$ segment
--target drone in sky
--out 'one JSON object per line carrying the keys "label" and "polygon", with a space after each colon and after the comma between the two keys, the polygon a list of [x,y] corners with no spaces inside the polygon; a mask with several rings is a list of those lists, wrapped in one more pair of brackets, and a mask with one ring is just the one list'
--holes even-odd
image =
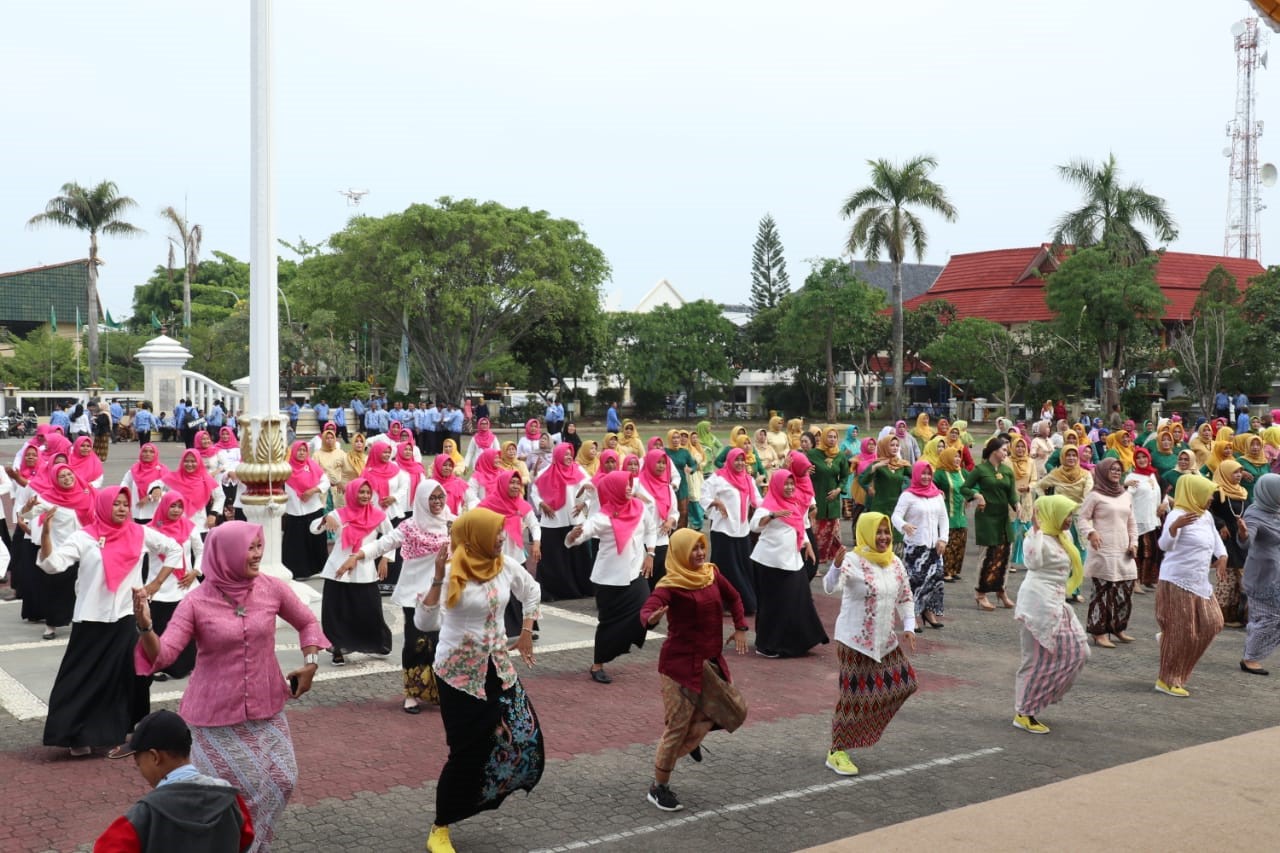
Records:
{"label": "drone in sky", "polygon": [[348,206],[358,206],[362,198],[369,193],[369,189],[359,189],[350,188],[337,191],[348,199]]}

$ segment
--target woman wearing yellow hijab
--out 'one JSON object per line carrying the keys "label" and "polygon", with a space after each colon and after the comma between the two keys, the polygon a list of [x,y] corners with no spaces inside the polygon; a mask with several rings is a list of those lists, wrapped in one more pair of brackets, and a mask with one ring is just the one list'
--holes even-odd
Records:
{"label": "woman wearing yellow hijab", "polygon": [[1243,485],[1244,470],[1239,462],[1232,458],[1222,460],[1214,472],[1212,481],[1217,487],[1217,491],[1208,507],[1219,533],[1223,538],[1227,553],[1227,566],[1225,577],[1220,577],[1214,584],[1214,593],[1227,627],[1240,628],[1247,620],[1247,610],[1242,594],[1242,576],[1246,553],[1237,540],[1243,514],[1251,501],[1249,493]]}
{"label": "woman wearing yellow hijab", "polygon": [[823,579],[824,590],[830,594],[843,584],[841,609],[835,624],[834,636],[840,670],[840,694],[832,720],[832,738],[825,765],[838,775],[851,776],[859,773],[848,752],[876,744],[894,715],[917,688],[916,674],[901,648],[894,627],[895,614],[903,624],[903,636],[914,654],[914,605],[905,568],[892,551],[893,535],[889,518],[880,512],[863,512],[856,524],[856,547],[852,553],[840,552]]}
{"label": "woman wearing yellow hijab", "polygon": [[1239,462],[1244,472],[1242,484],[1248,495],[1250,501],[1252,501],[1254,486],[1259,478],[1270,471],[1270,462],[1265,456],[1262,438],[1256,433],[1244,433],[1236,436],[1233,442],[1233,452],[1235,461]]}
{"label": "woman wearing yellow hijab", "polygon": [[1222,612],[1214,597],[1209,575],[1211,565],[1216,569],[1220,581],[1226,579],[1227,551],[1212,515],[1206,511],[1219,486],[1205,477],[1186,475],[1177,479],[1173,508],[1166,517],[1159,545],[1164,552],[1157,592],[1155,614],[1161,630],[1159,676],[1155,684],[1155,691],[1178,697],[1190,696],[1184,685],[1195,665],[1223,626]]}
{"label": "woman wearing yellow hijab", "polygon": [[1202,473],[1207,477],[1211,478],[1219,465],[1225,460],[1232,458],[1232,439],[1219,439],[1212,443],[1209,456],[1203,464]]}
{"label": "woman wearing yellow hijab", "polygon": [[642,459],[646,451],[635,422],[627,418],[622,425],[622,434],[619,438],[618,449],[619,453],[624,456],[629,453]]}
{"label": "woman wearing yellow hijab", "polygon": [[789,438],[784,426],[783,418],[775,415],[769,419],[767,434],[768,443],[779,460],[785,460],[791,449]]}
{"label": "woman wearing yellow hijab", "polygon": [[941,465],[941,452],[947,447],[944,436],[933,436],[923,447],[921,458],[932,466],[936,472]]}
{"label": "woman wearing yellow hijab", "polygon": [[787,437],[790,450],[800,450],[800,438],[804,431],[803,419],[798,418],[794,418],[787,421],[786,426]]}
{"label": "woman wearing yellow hijab", "polygon": [[1083,578],[1082,558],[1068,531],[1077,503],[1060,495],[1039,497],[1035,503],[1035,526],[1025,539],[1024,552],[1027,575],[1019,590],[1015,618],[1020,623],[1022,661],[1015,678],[1015,709],[1014,726],[1034,734],[1046,734],[1051,730],[1035,716],[1066,695],[1089,656],[1085,633],[1071,607],[1065,602],[1065,591],[1072,577]]}
{"label": "woman wearing yellow hijab", "polygon": [[[528,666],[534,664],[532,628],[540,613],[540,587],[521,564],[503,556],[504,517],[498,513],[478,507],[461,515],[451,528],[452,556],[446,564],[444,548],[435,564],[433,581],[413,616],[416,627],[425,632],[439,632],[434,668],[440,695],[440,712],[450,750],[437,787],[435,816],[428,842],[428,850],[451,850],[448,825],[496,807],[515,790],[531,791],[541,778],[545,763],[543,738],[536,716],[510,658],[505,630],[486,630],[485,625],[502,625],[504,611],[512,597],[523,602],[523,629],[514,647]],[[500,750],[493,749],[494,731],[520,732]]]}
{"label": "woman wearing yellow hijab", "polygon": [[1134,446],[1131,434],[1125,428],[1111,433],[1106,438],[1106,445],[1108,449],[1105,456],[1119,459],[1122,467],[1122,475],[1127,474],[1134,468]]}
{"label": "woman wearing yellow hijab", "polygon": [[1202,468],[1206,466],[1210,456],[1214,439],[1212,424],[1204,423],[1197,428],[1195,434],[1191,437],[1188,447],[1195,453],[1197,464]]}
{"label": "woman wearing yellow hijab", "polygon": [[576,461],[590,477],[594,477],[598,471],[599,463],[599,445],[593,440],[587,440],[582,443],[576,456]]}
{"label": "woman wearing yellow hijab", "polygon": [[441,445],[441,453],[447,455],[454,463],[455,476],[459,476],[465,473],[464,457],[459,453],[456,442],[451,438],[446,438]]}
{"label": "woman wearing yellow hijab", "polygon": [[917,417],[915,425],[911,431],[911,435],[915,438],[918,445],[922,447],[932,438],[938,433],[933,428],[930,424],[930,419],[927,413],[921,412]]}
{"label": "woman wearing yellow hijab", "polygon": [[942,492],[947,509],[949,526],[947,543],[943,556],[944,582],[951,583],[960,581],[967,536],[966,498],[963,492],[965,473],[962,468],[959,454],[954,449],[946,448],[939,452],[939,464],[935,467],[934,482]]}
{"label": "woman wearing yellow hijab", "polygon": [[657,808],[670,811],[681,807],[668,784],[678,758],[688,754],[701,761],[700,743],[715,725],[733,732],[745,718],[746,702],[733,684],[723,652],[722,613],[732,613],[734,629],[733,640],[737,654],[746,654],[746,623],[740,595],[709,560],[710,548],[706,535],[683,527],[671,535],[666,558],[666,572],[641,609],[640,620],[653,629],[667,616],[667,637],[660,652],[658,664],[665,723],[655,756],[655,774],[647,797]]}
{"label": "woman wearing yellow hijab", "polygon": [[1034,508],[1034,498],[1032,494],[1032,488],[1036,480],[1035,464],[1030,454],[1030,444],[1023,435],[1016,434],[1010,443],[1010,453],[1007,463],[1013,471],[1017,494],[1016,515],[1012,522],[1014,534],[1008,573],[1017,573],[1017,566],[1023,564],[1022,546],[1026,533],[1032,527]]}

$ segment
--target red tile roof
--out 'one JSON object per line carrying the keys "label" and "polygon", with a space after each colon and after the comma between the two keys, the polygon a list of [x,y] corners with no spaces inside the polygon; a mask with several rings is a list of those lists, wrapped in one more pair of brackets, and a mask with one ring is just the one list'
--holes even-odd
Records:
{"label": "red tile roof", "polygon": [[[958,317],[982,317],[1007,325],[1050,320],[1054,317],[1044,301],[1044,279],[1032,274],[1037,270],[1043,275],[1051,274],[1060,260],[1051,256],[1049,243],[1033,247],[953,255],[933,285],[926,293],[905,302],[908,310],[932,299],[946,299],[956,306]],[[1220,263],[1235,277],[1241,290],[1247,287],[1249,279],[1265,271],[1257,260],[1165,251],[1156,268],[1156,279],[1170,302],[1166,309],[1165,320],[1181,319],[1188,316],[1208,273]]]}

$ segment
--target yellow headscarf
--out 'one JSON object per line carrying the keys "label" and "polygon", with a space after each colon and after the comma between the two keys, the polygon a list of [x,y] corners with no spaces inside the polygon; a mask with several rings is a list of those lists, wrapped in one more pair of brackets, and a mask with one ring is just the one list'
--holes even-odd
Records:
{"label": "yellow headscarf", "polygon": [[787,421],[786,425],[788,437],[789,446],[791,450],[800,450],[800,438],[803,432],[803,419],[798,418],[794,418]]}
{"label": "yellow headscarf", "polygon": [[[822,439],[818,446],[828,460],[832,459],[840,455],[839,440],[839,428],[833,425],[828,425],[822,429]],[[835,432],[837,440],[834,446],[829,446],[827,441],[828,433]]]}
{"label": "yellow headscarf", "polygon": [[[1077,445],[1071,444],[1064,444],[1060,457],[1060,465],[1048,473],[1045,478],[1046,481],[1060,480],[1068,484],[1077,482],[1083,478],[1087,472],[1079,463],[1079,449]],[[1076,453],[1076,463],[1069,467],[1066,463],[1067,455],[1069,451]]]}
{"label": "yellow headscarf", "polygon": [[1242,468],[1241,464],[1233,458],[1223,459],[1214,471],[1212,482],[1217,486],[1220,493],[1226,498],[1236,500],[1244,500],[1248,498],[1248,492],[1243,486],[1233,480],[1233,475]]}
{"label": "yellow headscarf", "polygon": [[[583,442],[576,456],[576,461],[586,472],[590,476],[594,477],[597,472],[599,464],[598,445],[595,441],[588,440]],[[598,453],[594,456],[590,456],[589,449],[594,447]]]}
{"label": "yellow headscarf", "polygon": [[1206,461],[1202,464],[1207,467],[1212,473],[1216,470],[1224,460],[1231,458],[1232,446],[1232,441],[1228,439],[1224,440],[1220,439],[1213,442],[1211,451]]}
{"label": "yellow headscarf", "polygon": [[1121,443],[1122,435],[1128,435],[1127,431],[1121,430],[1108,435],[1106,439],[1106,445],[1110,451],[1114,451],[1122,464],[1122,470],[1126,473],[1134,468],[1134,448],[1131,442],[1127,446]]}
{"label": "yellow headscarf", "polygon": [[888,516],[877,512],[864,512],[859,517],[856,527],[856,537],[855,554],[881,567],[888,567],[894,559],[892,545],[881,552],[875,549],[876,534],[881,524],[889,522]]}
{"label": "yellow headscarf", "polygon": [[930,424],[929,414],[921,412],[917,417],[916,423],[911,432],[917,439],[923,443],[928,441],[937,434],[933,427]]}
{"label": "yellow headscarf", "polygon": [[1042,533],[1055,537],[1069,558],[1071,567],[1066,589],[1078,588],[1083,579],[1083,568],[1080,553],[1071,537],[1066,521],[1079,505],[1064,495],[1047,495],[1036,500],[1035,505],[1037,523]]}
{"label": "yellow headscarf", "polygon": [[[1017,434],[1011,442],[1009,455],[1006,461],[1013,470],[1015,477],[1015,482],[1020,484],[1029,483],[1033,469],[1033,461],[1031,457],[1029,444],[1023,436]],[[1020,458],[1012,452],[1013,448],[1020,443],[1027,452]]]}
{"label": "yellow headscarf", "polygon": [[782,417],[774,416],[769,419],[768,426],[768,430],[771,432],[781,431],[785,425]]}
{"label": "yellow headscarf", "polygon": [[604,435],[603,446],[607,448],[609,447],[609,441],[612,437],[616,446],[620,441],[620,436],[616,433],[611,432]]}
{"label": "yellow headscarf", "polygon": [[[1262,450],[1262,438],[1256,433],[1243,433],[1236,436],[1233,441],[1233,449],[1236,456],[1244,459],[1254,465],[1264,466],[1269,464]],[[1258,443],[1257,453],[1253,453],[1252,449],[1255,442]]]}
{"label": "yellow headscarf", "polygon": [[448,609],[456,606],[467,582],[483,583],[498,575],[503,567],[503,556],[501,550],[494,551],[494,543],[503,529],[505,518],[501,514],[485,508],[478,507],[462,514],[452,525],[451,533],[452,557],[445,604]]}
{"label": "yellow headscarf", "polygon": [[1189,448],[1194,452],[1197,465],[1202,466],[1206,465],[1211,454],[1213,441],[1212,434],[1212,427],[1208,424],[1203,424],[1190,439]]}
{"label": "yellow headscarf", "polygon": [[352,438],[352,448],[347,454],[347,462],[358,477],[363,472],[367,459],[367,439],[365,443],[366,450],[358,452],[355,448],[355,439],[359,438],[363,440],[366,438],[363,433],[356,433]]}
{"label": "yellow headscarf", "polygon": [[464,460],[463,456],[458,451],[456,443],[452,438],[443,440],[442,445],[441,452],[445,454],[454,462],[455,466],[461,465]]}
{"label": "yellow headscarf", "polygon": [[1175,488],[1174,499],[1174,508],[1180,509],[1197,518],[1204,513],[1208,505],[1218,488],[1217,484],[1213,481],[1198,475],[1187,474],[1180,477]]}
{"label": "yellow headscarf", "polygon": [[898,454],[893,454],[890,448],[890,443],[897,440],[896,436],[892,434],[879,439],[876,444],[877,450],[877,461],[884,460],[888,463],[887,467],[891,470],[896,470],[903,467],[909,467],[909,463],[901,457],[901,446]]}
{"label": "yellow headscarf", "polygon": [[746,455],[746,462],[749,468],[753,470],[757,459],[750,436],[745,427],[741,425],[737,425],[730,431],[730,446],[742,448]]}
{"label": "yellow headscarf", "polygon": [[1264,429],[1261,435],[1264,445],[1277,448],[1280,448],[1280,425],[1274,425]]}
{"label": "yellow headscarf", "polygon": [[941,454],[945,447],[945,443],[943,438],[939,436],[935,436],[925,443],[922,453],[921,458],[930,463],[936,470],[943,467],[942,462]]}
{"label": "yellow headscarf", "polygon": [[956,450],[952,448],[944,448],[938,453],[940,469],[947,471],[958,472],[961,470],[961,454]]}
{"label": "yellow headscarf", "polygon": [[[715,582],[716,567],[710,560],[710,542],[703,533],[689,528],[681,528],[670,536],[667,554],[665,576],[656,584],[656,588],[667,587],[689,590],[703,589]],[[707,552],[707,560],[695,569],[689,563],[691,551],[700,540]]]}
{"label": "yellow headscarf", "polygon": [[1224,440],[1231,441],[1235,438],[1235,430],[1231,427],[1224,425],[1217,430],[1215,434],[1215,440],[1220,441]]}

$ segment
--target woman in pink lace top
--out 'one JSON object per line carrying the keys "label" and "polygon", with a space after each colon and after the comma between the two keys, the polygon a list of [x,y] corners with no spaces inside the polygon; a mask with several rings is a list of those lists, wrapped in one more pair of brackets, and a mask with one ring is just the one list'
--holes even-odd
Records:
{"label": "woman in pink lace top", "polygon": [[[197,662],[178,711],[193,730],[192,763],[203,773],[222,778],[241,789],[249,805],[257,836],[251,851],[269,851],[275,821],[283,812],[297,780],[297,766],[284,707],[287,699],[299,697],[310,689],[320,649],[329,645],[312,611],[280,579],[258,575],[264,545],[261,526],[232,520],[212,530],[206,540],[202,567],[205,581],[182,600],[161,637],[154,634],[145,589],[134,589],[134,612],[140,637],[135,652],[135,668],[141,676],[166,668],[193,638],[198,650]],[[297,686],[287,684],[275,655],[276,617],[283,619],[298,630],[305,664],[287,675]]]}

